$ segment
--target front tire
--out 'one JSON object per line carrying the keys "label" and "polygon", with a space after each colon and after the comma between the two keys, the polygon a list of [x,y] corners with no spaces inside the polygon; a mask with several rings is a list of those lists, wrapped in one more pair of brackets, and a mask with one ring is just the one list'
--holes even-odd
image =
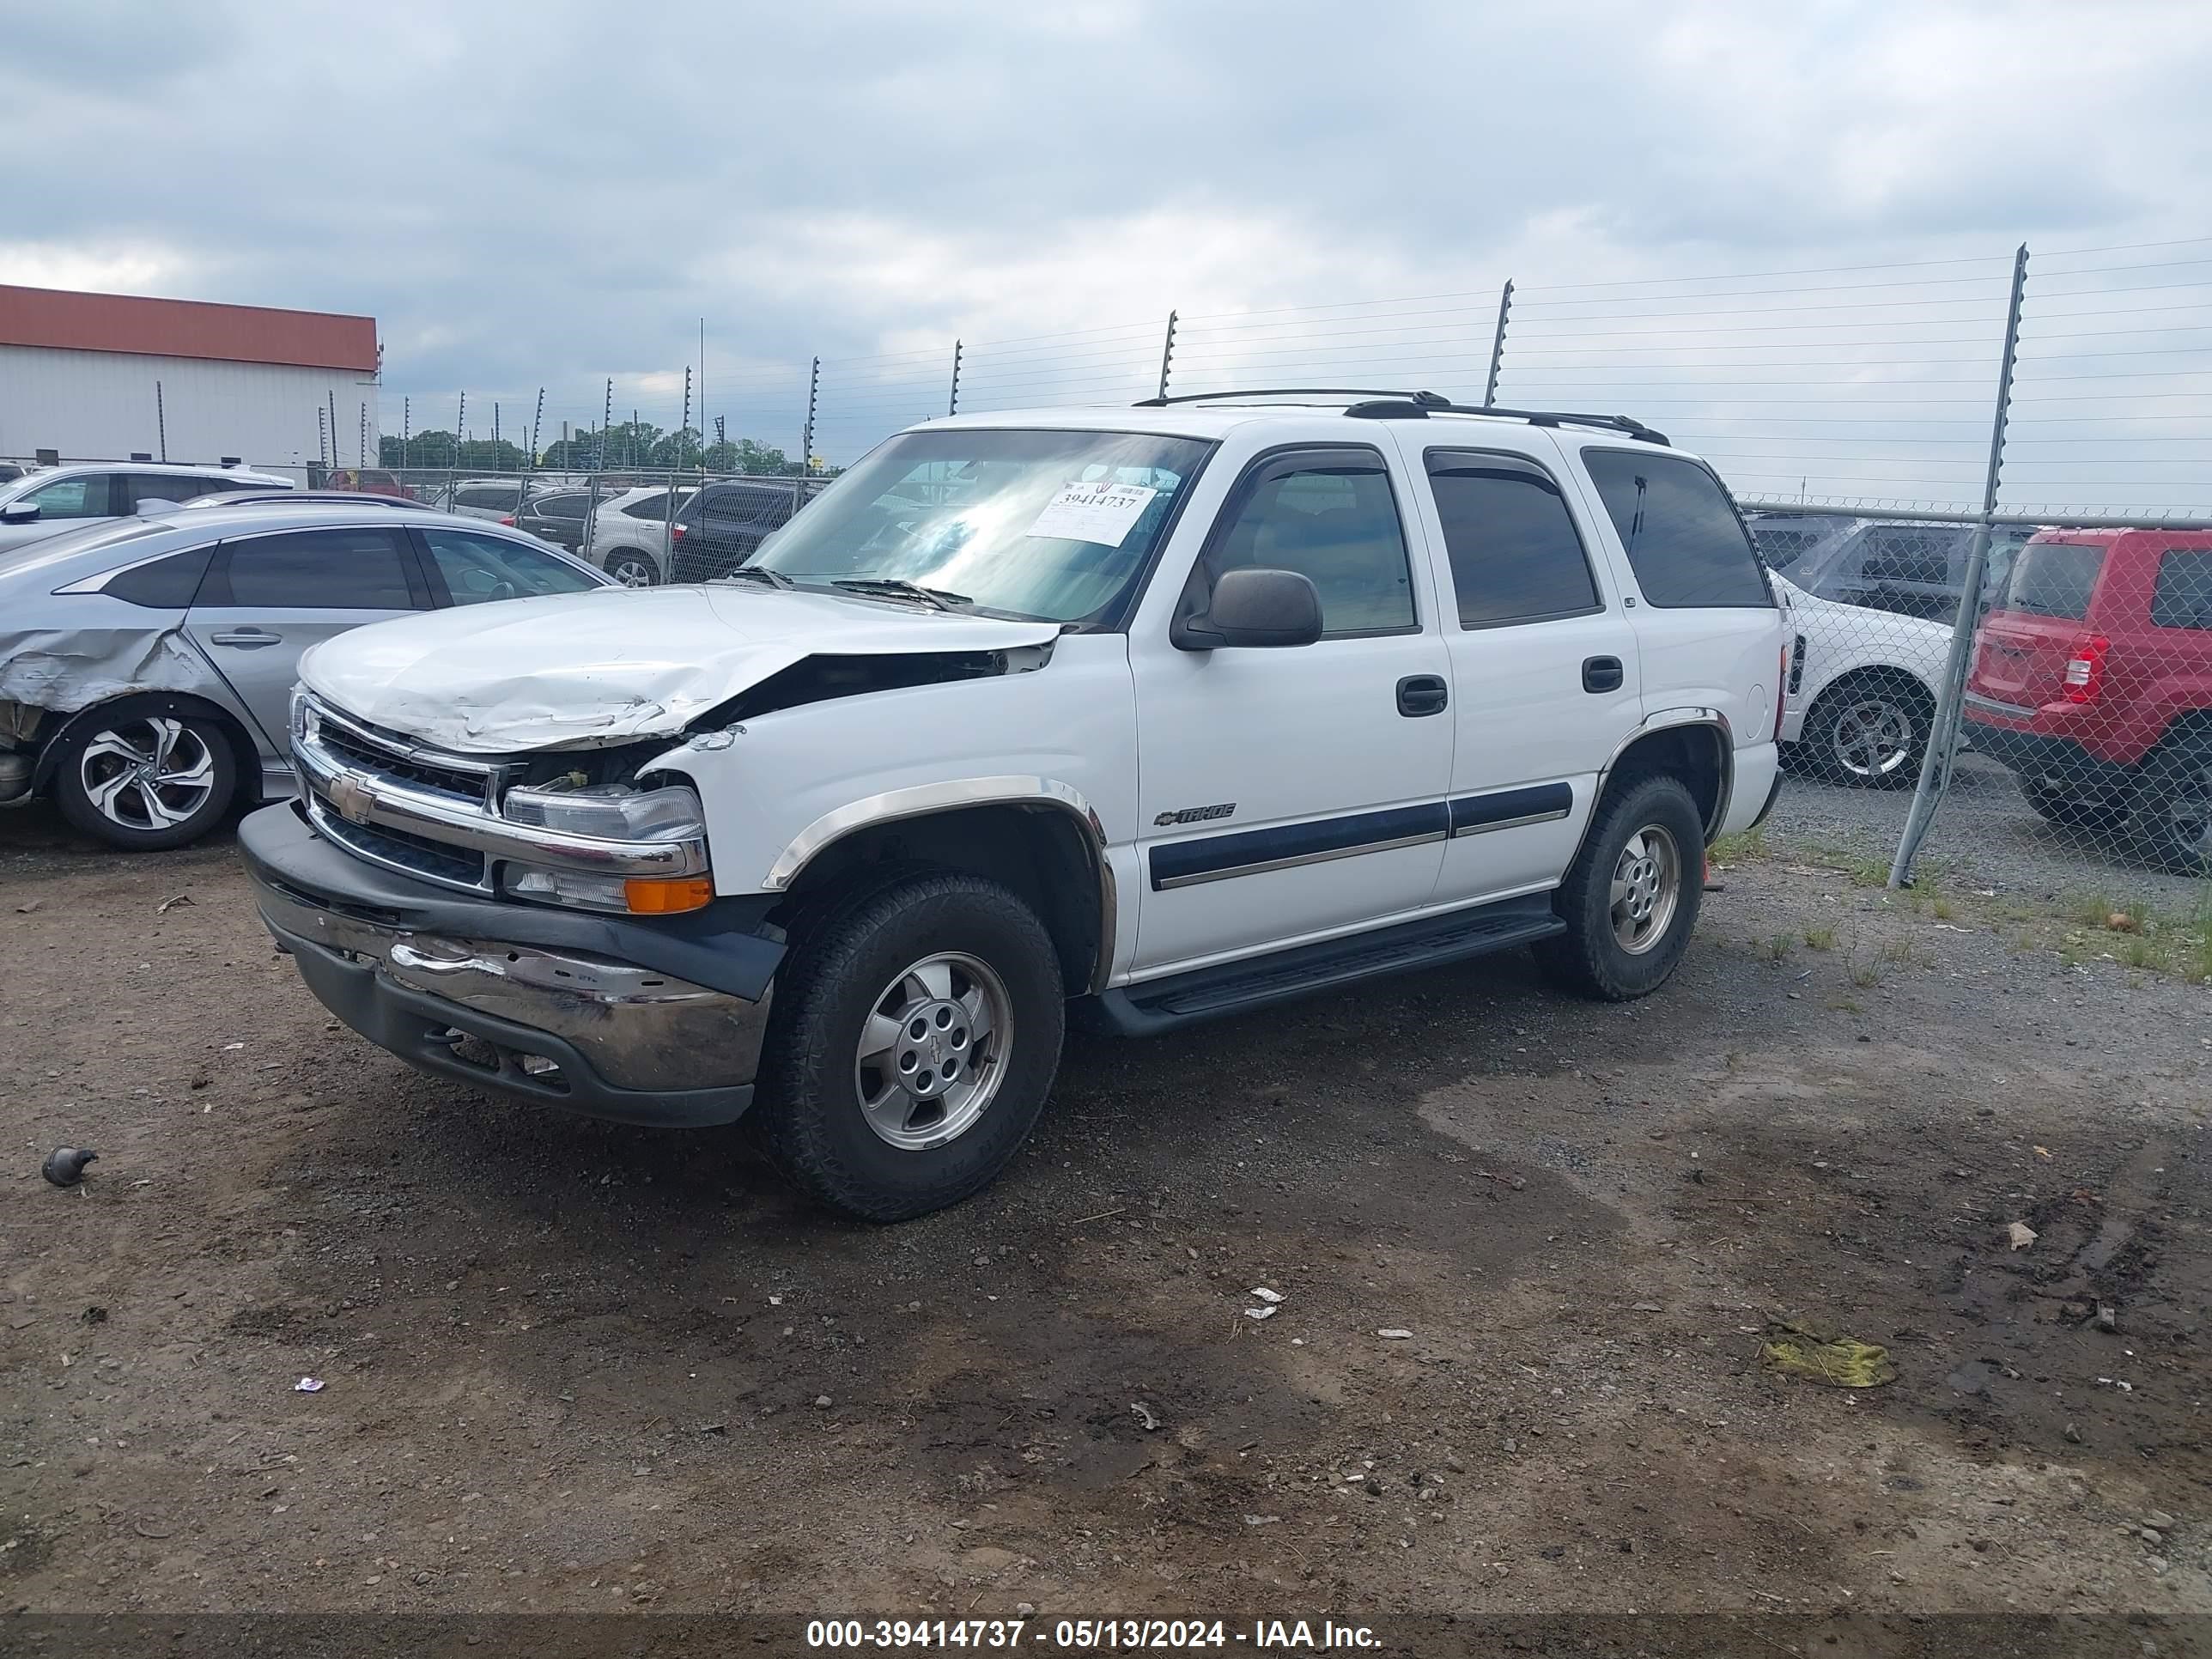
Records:
{"label": "front tire", "polygon": [[1584,996],[1610,1001],[1633,1000],[1655,991],[1673,975],[1694,928],[1703,893],[1705,826],[1685,785],[1669,775],[1636,779],[1601,799],[1581,853],[1554,897],[1554,910],[1568,927],[1565,933],[1535,946],[1539,965],[1555,983]]}
{"label": "front tire", "polygon": [[2125,823],[2130,814],[2127,801],[2106,798],[2082,799],[2063,795],[2022,778],[2017,781],[2023,797],[2039,815],[2054,824],[2092,832],[2108,833]]}
{"label": "front tire", "polygon": [[805,928],[776,988],[777,1009],[762,1065],[758,1100],[745,1121],[764,1154],[793,1183],[817,1201],[855,1218],[885,1223],[917,1217],[967,1198],[996,1176],[1030,1135],[1055,1075],[1064,1032],[1065,996],[1055,947],[1033,912],[1006,888],[973,875],[949,872],[912,875],[860,893]]}
{"label": "front tire", "polygon": [[237,784],[236,760],[227,732],[215,719],[123,708],[110,719],[96,715],[61,742],[52,789],[63,817],[76,829],[125,851],[165,851],[196,841],[214,829],[232,804]]}

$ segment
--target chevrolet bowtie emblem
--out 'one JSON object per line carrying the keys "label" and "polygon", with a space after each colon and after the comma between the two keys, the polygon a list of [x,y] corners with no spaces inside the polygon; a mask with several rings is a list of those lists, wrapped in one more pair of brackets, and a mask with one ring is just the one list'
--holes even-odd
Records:
{"label": "chevrolet bowtie emblem", "polygon": [[375,799],[372,789],[353,777],[342,775],[332,781],[329,793],[331,804],[342,817],[349,822],[358,824],[367,824]]}

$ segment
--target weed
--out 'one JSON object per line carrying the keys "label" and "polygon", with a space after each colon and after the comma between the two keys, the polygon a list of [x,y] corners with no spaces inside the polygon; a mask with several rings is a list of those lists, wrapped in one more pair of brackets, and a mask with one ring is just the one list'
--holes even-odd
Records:
{"label": "weed", "polygon": [[1765,857],[1768,852],[1764,825],[1737,833],[1720,836],[1711,845],[1710,853],[1713,862],[1722,864],[1741,863]]}
{"label": "weed", "polygon": [[1833,1011],[1856,1014],[1862,1011],[1862,1005],[1853,998],[1844,996],[1832,1000],[1827,1006]]}
{"label": "weed", "polygon": [[1764,952],[1769,961],[1778,963],[1786,960],[1792,948],[1792,941],[1787,934],[1777,933],[1767,939],[1764,946]]}
{"label": "weed", "polygon": [[1823,951],[1832,949],[1835,943],[1836,933],[1832,927],[1822,926],[1805,928],[1802,940],[1808,949]]}

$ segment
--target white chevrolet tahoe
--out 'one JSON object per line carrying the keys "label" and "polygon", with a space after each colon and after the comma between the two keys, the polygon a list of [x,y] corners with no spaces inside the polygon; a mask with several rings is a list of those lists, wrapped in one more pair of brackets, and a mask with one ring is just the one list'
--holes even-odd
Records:
{"label": "white chevrolet tahoe", "polygon": [[1273,393],[937,420],[885,441],[725,580],[461,608],[348,631],[303,658],[292,736],[303,799],[255,812],[240,834],[262,915],[318,998],[356,1030],[419,1067],[554,1107],[636,1123],[699,1126],[738,1120],[803,1190],[859,1217],[908,1218],[973,1194],[1022,1146],[1052,1086],[1067,1019],[1146,1035],[1380,975],[1527,944],[1559,982],[1600,999],[1642,996],[1673,973],[1698,915],[1705,845],[1764,817],[1778,788],[1776,728],[1789,632],[1731,500],[1709,469],[1630,418],[1462,408],[1429,393]]}

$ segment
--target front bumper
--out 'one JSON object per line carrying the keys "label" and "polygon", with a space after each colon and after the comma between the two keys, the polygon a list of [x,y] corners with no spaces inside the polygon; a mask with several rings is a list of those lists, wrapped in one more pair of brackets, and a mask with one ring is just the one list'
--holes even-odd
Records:
{"label": "front bumper", "polygon": [[352,1029],[423,1071],[562,1109],[618,1121],[667,1127],[729,1123],[747,1109],[768,1018],[770,986],[783,946],[746,908],[676,927],[460,896],[363,863],[321,838],[289,804],[264,808],[245,819],[239,837],[261,916],[319,1000]]}

